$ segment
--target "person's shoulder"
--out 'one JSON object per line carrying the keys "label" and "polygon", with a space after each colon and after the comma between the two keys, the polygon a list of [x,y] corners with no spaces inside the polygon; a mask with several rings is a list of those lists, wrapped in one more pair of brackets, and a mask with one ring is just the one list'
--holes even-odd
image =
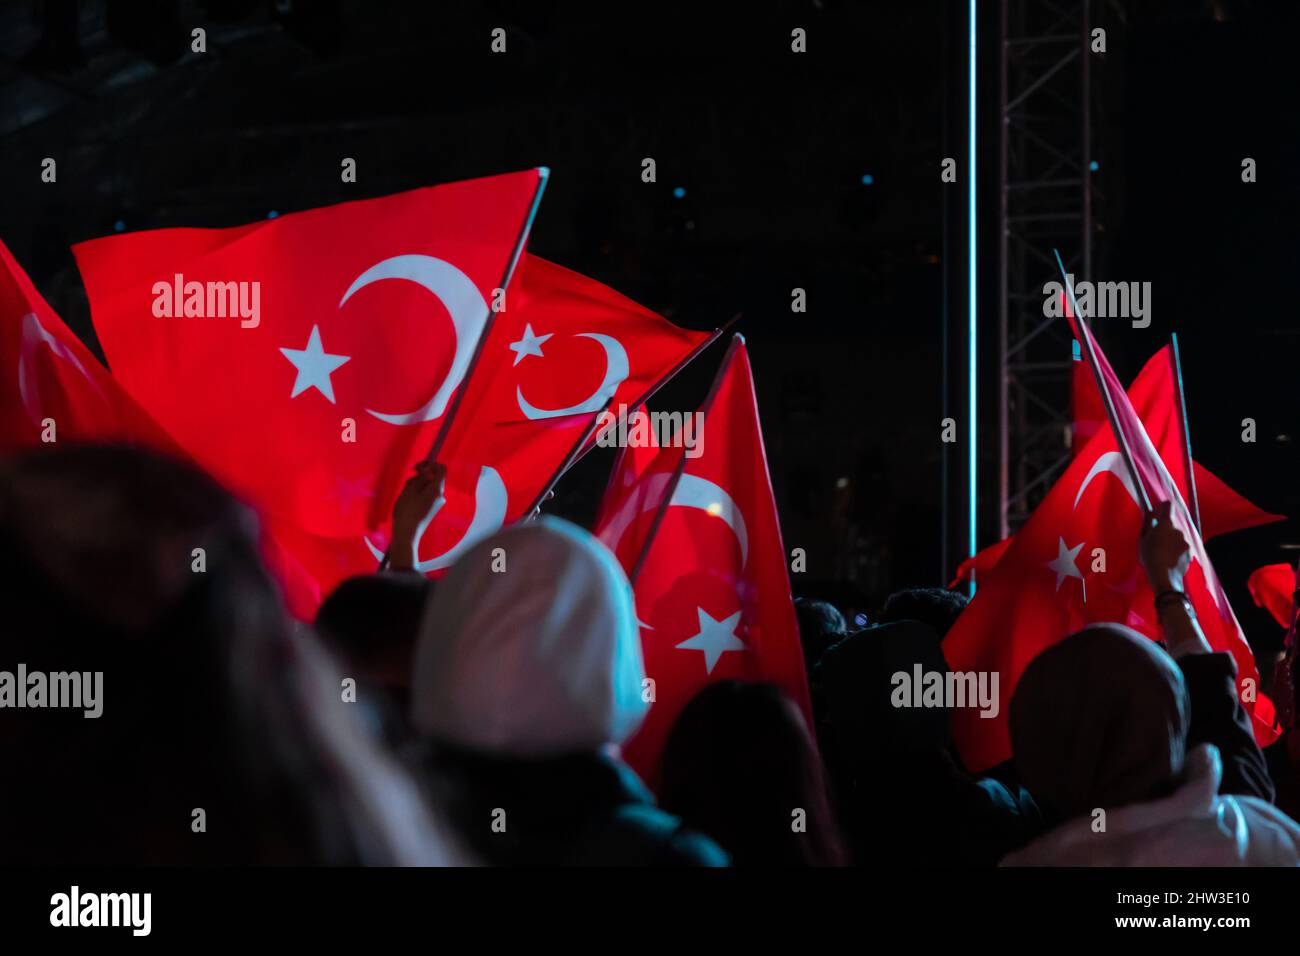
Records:
{"label": "person's shoulder", "polygon": [[730,858],[715,842],[705,835],[689,829],[676,817],[650,804],[626,804],[618,810],[610,822],[610,832],[606,835],[623,844],[637,844],[638,848],[628,855],[639,857],[648,865],[679,866],[723,867],[730,865]]}

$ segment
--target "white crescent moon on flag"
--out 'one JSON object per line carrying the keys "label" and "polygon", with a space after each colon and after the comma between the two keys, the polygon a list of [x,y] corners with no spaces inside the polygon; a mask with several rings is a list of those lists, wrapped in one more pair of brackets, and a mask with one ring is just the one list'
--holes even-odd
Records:
{"label": "white crescent moon on flag", "polygon": [[92,386],[102,399],[103,394],[98,385],[85,369],[71,348],[44,329],[35,313],[27,313],[22,319],[20,334],[20,352],[17,371],[17,381],[20,398],[26,412],[33,423],[39,424],[41,420],[39,385],[33,373],[29,378],[28,367],[40,345],[45,344],[53,354],[72,365]]}
{"label": "white crescent moon on flag", "polygon": [[[508,494],[505,485],[498,472],[490,466],[482,466],[475,489],[475,511],[470,524],[458,542],[442,554],[430,559],[416,562],[415,569],[423,574],[448,567],[465,551],[482,539],[502,527],[507,511]],[[426,530],[441,509],[441,504],[416,530],[417,551]],[[382,561],[384,554],[367,536],[365,543],[377,560]]]}
{"label": "white crescent moon on flag", "polygon": [[455,331],[455,354],[446,376],[437,390],[424,406],[407,413],[390,413],[366,409],[373,417],[394,425],[411,425],[435,420],[442,415],[451,396],[462,382],[487,320],[489,308],[479,289],[465,273],[445,260],[423,254],[404,254],[383,260],[364,271],[345,292],[339,304],[340,308],[359,290],[375,282],[386,279],[402,279],[414,282],[437,297],[448,311]]}
{"label": "white crescent moon on flag", "polygon": [[522,413],[528,420],[539,420],[600,411],[615,393],[619,385],[628,378],[630,371],[627,353],[621,343],[613,337],[602,333],[576,333],[576,335],[596,340],[604,349],[606,360],[606,371],[601,383],[589,397],[580,403],[559,409],[544,409],[531,405],[524,396],[521,387],[517,385],[517,402]]}
{"label": "white crescent moon on flag", "polygon": [[[715,483],[699,477],[682,473],[668,506],[695,508],[721,519],[732,529],[740,549],[743,567],[747,562],[748,550],[747,530],[741,511],[727,492]],[[659,496],[671,479],[668,473],[659,473],[645,478],[645,493],[632,495],[615,514],[599,537],[611,550],[615,552],[626,529],[638,515],[657,507]]]}
{"label": "white crescent moon on flag", "polygon": [[1118,478],[1133,501],[1141,507],[1134,483],[1121,453],[1117,451],[1111,451],[1102,454],[1096,461],[1079,487],[1074,504],[1076,508],[1085,490],[1093,478],[1105,472],[1110,472]]}

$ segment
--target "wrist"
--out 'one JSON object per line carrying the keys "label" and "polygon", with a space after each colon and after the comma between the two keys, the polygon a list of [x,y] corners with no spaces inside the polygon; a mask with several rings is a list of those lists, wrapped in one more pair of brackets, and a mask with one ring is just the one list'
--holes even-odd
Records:
{"label": "wrist", "polygon": [[1148,579],[1153,591],[1157,594],[1168,591],[1182,592],[1183,588],[1183,580],[1181,575],[1171,572],[1148,573]]}
{"label": "wrist", "polygon": [[415,568],[415,556],[413,544],[408,540],[395,538],[390,548],[389,555],[389,567],[396,570],[405,570]]}
{"label": "wrist", "polygon": [[1169,588],[1161,590],[1157,590],[1154,599],[1154,604],[1158,619],[1162,621],[1172,611],[1176,612],[1180,611],[1190,617],[1195,617],[1195,610],[1188,595],[1180,588]]}

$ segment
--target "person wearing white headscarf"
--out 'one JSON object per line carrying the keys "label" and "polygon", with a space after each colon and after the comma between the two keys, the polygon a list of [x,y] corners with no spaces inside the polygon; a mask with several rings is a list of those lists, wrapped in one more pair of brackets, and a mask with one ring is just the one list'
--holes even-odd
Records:
{"label": "person wearing white headscarf", "polygon": [[726,865],[726,856],[709,839],[684,829],[678,820],[657,809],[644,785],[617,756],[617,747],[637,730],[648,708],[639,634],[630,584],[613,555],[591,535],[566,521],[544,518],[506,528],[465,552],[440,583],[422,621],[412,677],[411,723],[426,742],[421,760],[437,800],[464,842],[488,863],[528,865]]}

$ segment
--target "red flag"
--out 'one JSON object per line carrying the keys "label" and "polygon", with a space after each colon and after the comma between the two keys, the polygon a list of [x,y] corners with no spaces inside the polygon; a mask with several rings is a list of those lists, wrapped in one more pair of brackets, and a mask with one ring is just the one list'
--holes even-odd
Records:
{"label": "red flag", "polygon": [[508,522],[524,516],[553,479],[606,408],[615,419],[627,406],[634,406],[710,339],[710,333],[685,330],[598,282],[532,255],[526,255],[509,290],[507,306],[498,316],[456,418],[437,457],[451,467],[491,465],[500,476],[508,497],[503,519]]}
{"label": "red flag", "polygon": [[[1176,442],[1179,448],[1185,447],[1182,416],[1171,347],[1165,346],[1149,359],[1128,390],[1129,398],[1156,446],[1162,450]],[[1218,535],[1283,520],[1283,516],[1265,512],[1235,492],[1220,479],[1198,463],[1193,463],[1194,480],[1203,539],[1208,540]],[[1106,413],[1095,379],[1086,361],[1074,362],[1073,395],[1075,455],[1082,448],[1081,441],[1094,435],[1105,423]]]}
{"label": "red flag", "polygon": [[[661,447],[653,431],[647,431],[643,440],[622,445],[612,471],[609,482],[599,506],[594,527],[595,533],[619,555],[625,569],[630,575],[646,549],[656,516],[669,489],[682,456],[681,450],[673,445]],[[650,414],[642,403],[633,409],[627,417],[631,421]]]}
{"label": "red flag", "polygon": [[[1089,363],[1078,353],[1079,347],[1078,342],[1071,342],[1076,352],[1072,364],[1071,389],[1072,423],[1071,433],[1072,445],[1072,456],[1077,457],[1092,438],[1106,426],[1106,412]],[[1168,357],[1162,360],[1161,356],[1167,348],[1151,358],[1134,384],[1150,369],[1168,363]],[[1139,407],[1135,400],[1134,407]]]}
{"label": "red flag", "polygon": [[[101,341],[120,381],[200,464],[258,507],[281,542],[309,541],[320,546],[291,551],[324,590],[349,575],[375,570],[373,549],[387,546],[380,530],[413,463],[425,455],[471,364],[498,290],[514,259],[544,182],[544,171],[532,170],[300,212],[232,229],[167,229],[95,240],[75,247]],[[444,553],[475,525],[476,474],[452,467],[444,504],[424,541],[425,553]]]}
{"label": "red flag", "polygon": [[973,579],[978,583],[982,583],[984,579],[1006,552],[1013,538],[1007,537],[985,548],[965,560],[958,566],[955,577],[948,585],[950,590]]}
{"label": "red flag", "polygon": [[1295,566],[1284,564],[1269,565],[1258,569],[1249,576],[1248,585],[1253,599],[1257,605],[1265,608],[1285,630],[1283,641],[1283,656],[1275,663],[1273,691],[1276,699],[1278,725],[1285,732],[1293,731],[1296,725],[1297,710],[1296,677],[1297,636],[1296,629],[1300,622],[1297,612],[1297,605],[1300,601],[1300,562]]}
{"label": "red flag", "polygon": [[737,335],[703,410],[701,454],[693,458],[681,448],[641,449],[624,453],[613,478],[596,532],[619,557],[634,581],[647,675],[655,681],[655,700],[644,725],[625,750],[629,762],[652,780],[666,736],[683,705],[707,683],[724,679],[763,680],[779,685],[801,708],[811,727],[808,691],[779,525],[768,472],[749,363],[742,339]]}
{"label": "red flag", "polygon": [[998,714],[984,719],[974,707],[954,711],[953,736],[968,767],[979,771],[1011,757],[1007,720],[1008,704],[1022,671],[1038,653],[1087,624],[1106,621],[1124,623],[1155,639],[1159,634],[1151,591],[1137,557],[1144,495],[1153,502],[1173,500],[1175,521],[1190,543],[1193,557],[1184,585],[1211,648],[1234,654],[1246,709],[1256,718],[1256,737],[1263,743],[1272,742],[1271,705],[1258,690],[1258,676],[1252,655],[1183,502],[1187,476],[1175,430],[1155,429],[1161,445],[1158,452],[1100,350],[1095,350],[1121,427],[1139,472],[1135,483],[1109,424],[1088,442],[1023,526],[943,643],[945,654],[953,671],[998,674]]}
{"label": "red flag", "polygon": [[[1149,359],[1128,389],[1128,396],[1161,455],[1175,454],[1181,456],[1185,440],[1170,346],[1165,346]],[[1239,495],[1201,465],[1194,463],[1193,468],[1204,541],[1222,534],[1283,520],[1283,516],[1267,513]],[[1072,401],[1074,424],[1072,431],[1073,453],[1076,457],[1106,423],[1106,412],[1092,372],[1087,362],[1077,358],[1073,367]],[[978,583],[1004,554],[1010,542],[1009,537],[989,546],[960,564],[950,588],[970,580],[971,572],[976,572]],[[1180,456],[1165,461],[1182,461]]]}
{"label": "red flag", "polygon": [[1265,610],[1285,629],[1291,626],[1293,612],[1294,594],[1300,587],[1295,566],[1283,563],[1269,565],[1258,568],[1249,576],[1247,584],[1254,603]]}
{"label": "red flag", "polygon": [[[4,244],[0,242],[0,366],[14,371],[12,375],[0,376],[0,454],[49,441],[92,441],[141,445],[177,458],[189,459],[147,412],[138,406],[45,302]],[[260,541],[262,554],[270,572],[279,580],[288,610],[300,618],[309,618],[321,601],[318,586],[263,528]]]}
{"label": "red flag", "polygon": [[0,245],[0,454],[53,441],[118,441],[170,450],[172,446],[155,422],[125,393],[111,375],[67,327],[39,293],[7,247]]}

